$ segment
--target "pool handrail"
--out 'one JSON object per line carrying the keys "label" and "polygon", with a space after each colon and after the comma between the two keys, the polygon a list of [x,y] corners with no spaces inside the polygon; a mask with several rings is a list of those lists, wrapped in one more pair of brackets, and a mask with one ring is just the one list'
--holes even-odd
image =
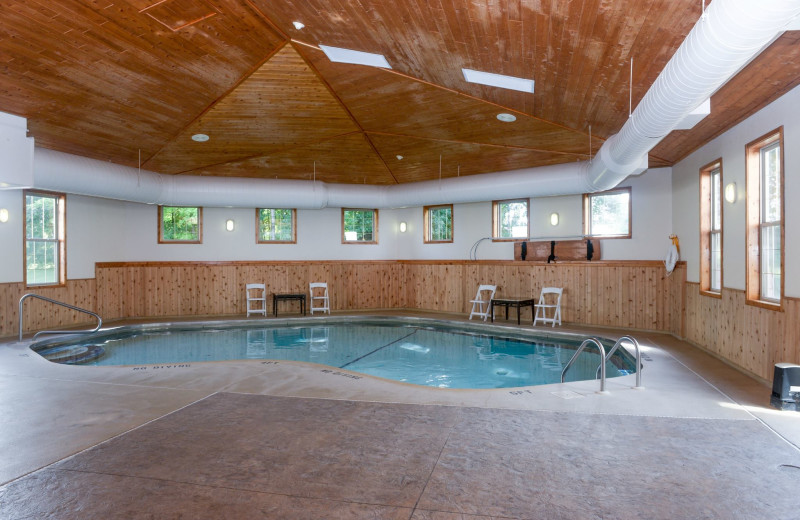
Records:
{"label": "pool handrail", "polygon": [[[616,342],[612,349],[607,353],[604,362],[602,363],[603,367],[607,361],[610,360],[615,351],[621,346],[623,341],[628,341],[634,345],[636,357],[636,383],[635,388],[643,389],[641,374],[642,369],[640,348],[637,340],[630,336],[621,336]],[[596,378],[597,378],[602,368],[599,366],[596,373]]]}
{"label": "pool handrail", "polygon": [[[567,371],[579,355],[585,348],[588,345],[593,344],[599,348],[601,359],[605,361],[606,356],[604,348],[600,341],[596,338],[589,338],[584,340],[563,369],[561,375],[561,383],[564,383],[565,375]],[[600,392],[605,394],[605,386],[606,374],[605,363],[603,362],[600,367]]]}
{"label": "pool handrail", "polygon": [[76,331],[62,330],[46,330],[40,331],[34,334],[34,339],[40,335],[45,334],[89,334],[99,331],[102,326],[102,318],[97,314],[91,311],[49,298],[33,293],[27,293],[20,298],[19,303],[19,341],[23,342],[23,304],[26,299],[31,298],[35,298],[68,308],[73,310],[91,315],[98,320],[97,326],[92,330],[80,330]]}

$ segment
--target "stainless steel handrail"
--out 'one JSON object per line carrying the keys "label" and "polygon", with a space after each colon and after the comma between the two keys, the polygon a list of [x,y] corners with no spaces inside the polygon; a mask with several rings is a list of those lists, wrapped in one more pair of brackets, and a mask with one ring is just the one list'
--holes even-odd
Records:
{"label": "stainless steel handrail", "polygon": [[[617,341],[610,351],[606,354],[605,361],[601,364],[604,366],[614,353],[622,344],[622,342],[626,340],[634,345],[636,357],[636,383],[635,388],[643,388],[641,381],[642,381],[641,374],[642,369],[641,360],[641,355],[639,345],[636,339],[630,336],[622,336]],[[596,378],[601,370],[599,366],[596,373]]]}
{"label": "stainless steel handrail", "polygon": [[84,309],[49,298],[32,293],[29,293],[22,296],[19,301],[19,341],[23,341],[23,304],[26,299],[31,298],[35,298],[59,305],[76,311],[85,313],[94,316],[98,321],[97,326],[92,330],[67,331],[63,330],[46,330],[37,332],[34,336],[34,339],[40,335],[45,334],[87,334],[97,332],[102,326],[102,318],[97,314],[91,311]]}
{"label": "stainless steel handrail", "polygon": [[[601,358],[603,361],[606,357],[605,351],[603,346],[599,340],[595,338],[589,338],[584,340],[568,362],[562,371],[561,378],[561,382],[563,383],[567,371],[575,360],[588,344],[592,344],[596,345],[600,352]],[[600,378],[600,392],[605,392],[605,384],[606,376],[605,363],[601,363]]]}

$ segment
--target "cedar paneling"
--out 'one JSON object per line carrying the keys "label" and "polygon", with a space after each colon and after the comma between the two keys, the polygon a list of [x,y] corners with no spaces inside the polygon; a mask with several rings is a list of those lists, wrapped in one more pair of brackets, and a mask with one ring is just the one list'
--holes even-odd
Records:
{"label": "cedar paneling", "polygon": [[721,299],[700,295],[699,284],[686,282],[686,323],[685,335],[686,339],[741,368],[765,380],[771,380],[775,363],[783,362],[800,363],[800,333],[796,325],[800,319],[800,298],[785,298],[783,312],[745,304],[745,291],[723,288]]}
{"label": "cedar paneling", "polygon": [[[0,302],[3,310],[0,325],[0,336],[16,336],[19,332],[18,326],[19,322],[18,306],[19,300],[24,294],[31,293],[36,294],[95,312],[103,316],[97,309],[96,294],[96,279],[69,280],[65,286],[26,288],[24,283],[10,283],[0,284]],[[23,330],[31,332],[41,330],[73,326],[94,325],[96,321],[91,316],[37,299],[27,299],[24,306]]]}

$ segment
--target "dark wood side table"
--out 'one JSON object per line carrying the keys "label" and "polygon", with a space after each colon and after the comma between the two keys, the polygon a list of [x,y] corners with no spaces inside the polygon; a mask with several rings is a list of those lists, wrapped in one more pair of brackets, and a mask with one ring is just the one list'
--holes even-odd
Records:
{"label": "dark wood side table", "polygon": [[505,297],[501,298],[493,298],[490,303],[491,307],[491,321],[494,322],[494,312],[495,306],[505,306],[506,321],[508,318],[508,311],[509,307],[516,307],[517,311],[517,316],[518,326],[520,323],[520,318],[521,308],[527,306],[531,307],[532,315],[532,321],[533,319],[535,302],[533,298],[511,297]]}
{"label": "dark wood side table", "polygon": [[306,315],[306,293],[287,293],[283,294],[275,293],[273,295],[273,313],[276,318],[278,314],[278,301],[285,301],[298,300],[300,304],[301,311],[303,315]]}

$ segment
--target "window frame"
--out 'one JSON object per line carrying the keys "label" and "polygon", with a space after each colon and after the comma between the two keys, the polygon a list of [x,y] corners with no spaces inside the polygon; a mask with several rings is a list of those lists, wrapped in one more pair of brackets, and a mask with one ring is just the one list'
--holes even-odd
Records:
{"label": "window frame", "polygon": [[[632,238],[632,210],[633,200],[631,187],[620,187],[600,192],[588,193],[583,193],[583,234],[586,239],[628,239]],[[628,192],[628,229],[626,234],[613,235],[591,234],[591,198],[610,195],[624,192]]]}
{"label": "window frame", "polygon": [[[294,208],[255,208],[255,222],[256,244],[297,244],[297,216],[296,218],[297,210]],[[262,240],[260,212],[263,210],[291,210],[291,224],[292,236],[290,240]]]}
{"label": "window frame", "polygon": [[[158,205],[158,214],[157,218],[158,234],[158,244],[202,244],[203,232],[203,208],[199,206],[160,205]],[[163,234],[163,227],[162,223],[163,215],[163,207],[174,208],[194,208],[198,210],[198,240],[172,240],[164,239]]]}
{"label": "window frame", "polygon": [[[66,194],[58,192],[32,189],[25,189],[23,193],[23,278],[25,288],[48,287],[62,287],[66,285],[66,232],[67,225],[66,216]],[[50,283],[30,283],[28,279],[27,258],[27,247],[29,240],[27,236],[27,197],[31,195],[44,198],[56,198],[56,239],[30,239],[37,242],[57,243],[56,251],[58,256],[57,281]]]}
{"label": "window frame", "polygon": [[[723,200],[724,184],[723,163],[722,158],[718,158],[700,168],[700,294],[711,297],[721,298],[724,281],[724,270],[722,258],[724,250],[724,207]],[[718,289],[713,288],[712,266],[713,256],[712,246],[714,234],[719,236],[720,263],[719,267],[720,277],[720,285]],[[719,189],[717,195],[719,207],[719,217],[718,228],[714,229],[714,218],[713,179],[716,171],[718,177]]]}
{"label": "window frame", "polygon": [[[423,206],[424,231],[423,240],[424,244],[452,243],[454,235],[454,224],[453,220],[454,216],[454,211],[453,204],[442,204],[438,205]],[[431,214],[432,212],[441,209],[450,209],[450,221],[449,232],[450,238],[445,240],[436,240],[432,238]]]}
{"label": "window frame", "polygon": [[[375,208],[341,208],[341,244],[378,244],[378,235],[379,211]],[[372,230],[373,240],[369,241],[363,240],[346,240],[345,235],[345,211],[369,211],[373,212],[373,228]]]}
{"label": "window frame", "polygon": [[[516,199],[510,199],[496,200],[492,201],[492,242],[514,242],[527,240],[531,235],[531,207],[530,198],[518,198]],[[526,229],[526,236],[522,237],[500,237],[499,234],[500,228],[499,209],[502,204],[514,203],[519,202],[525,203],[526,207],[526,218],[527,222]]]}
{"label": "window frame", "polygon": [[[748,143],[745,147],[746,161],[745,175],[746,179],[746,221],[747,225],[746,242],[746,304],[774,310],[783,310],[783,303],[785,296],[785,174],[783,125]],[[762,275],[762,262],[763,258],[761,244],[764,227],[772,227],[776,225],[780,227],[780,294],[778,300],[763,298]],[[777,145],[780,151],[778,157],[780,164],[778,175],[780,206],[780,219],[777,223],[762,223],[763,209],[762,182],[764,173],[762,167],[762,151]]]}

